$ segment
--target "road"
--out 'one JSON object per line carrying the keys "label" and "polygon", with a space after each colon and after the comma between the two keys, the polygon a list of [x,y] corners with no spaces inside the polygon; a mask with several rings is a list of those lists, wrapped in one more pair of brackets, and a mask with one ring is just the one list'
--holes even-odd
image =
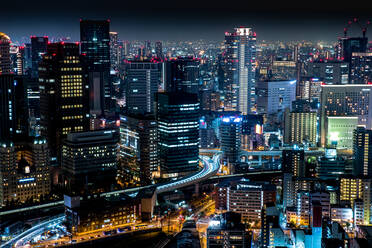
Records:
{"label": "road", "polygon": [[[152,187],[156,187],[156,191],[158,194],[178,189],[186,186],[191,185],[206,179],[216,174],[219,169],[220,165],[219,161],[220,159],[220,154],[216,154],[212,159],[207,156],[200,156],[204,166],[201,170],[196,173],[186,177],[165,184],[144,186],[145,187],[139,187],[128,189],[110,192],[101,194],[101,196],[108,196],[112,194],[129,193],[133,193],[142,189]],[[42,223],[33,227],[22,233],[6,243],[0,246],[1,247],[11,247],[13,244],[17,247],[21,247],[29,241],[34,237],[48,230],[51,223],[61,223],[64,218],[60,216],[56,216],[56,217],[48,221]],[[16,213],[21,210],[11,210],[6,212]],[[44,204],[50,206],[55,206],[57,203],[52,203],[50,204]],[[34,206],[26,209],[35,209],[38,207]],[[58,203],[63,204],[63,201],[58,202]]]}
{"label": "road", "polygon": [[56,225],[61,224],[64,219],[64,216],[58,216],[56,217],[38,224],[34,226],[22,233],[18,235],[11,240],[7,242],[0,246],[2,248],[9,248],[13,246],[17,247],[21,247],[25,245],[27,245],[25,244],[36,236],[41,234]]}

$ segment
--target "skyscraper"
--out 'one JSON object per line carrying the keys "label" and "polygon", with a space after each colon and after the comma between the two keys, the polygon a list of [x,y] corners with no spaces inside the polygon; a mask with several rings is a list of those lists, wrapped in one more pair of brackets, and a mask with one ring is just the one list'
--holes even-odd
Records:
{"label": "skyscraper", "polygon": [[41,37],[31,36],[31,75],[33,78],[37,78],[39,74],[39,72],[38,74],[39,63],[42,59],[43,54],[45,54],[47,50],[48,41],[48,37],[47,36]]}
{"label": "skyscraper", "polygon": [[353,174],[357,176],[365,176],[372,177],[372,147],[370,146],[372,143],[372,130],[369,130],[363,127],[358,127],[354,130],[353,149],[354,161]]}
{"label": "skyscraper", "polygon": [[223,158],[227,163],[231,163],[233,164],[239,162],[239,158],[241,146],[242,124],[242,117],[238,115],[230,114],[232,115],[225,115],[221,117],[221,123],[219,128],[220,134],[221,150],[223,153]]}
{"label": "skyscraper", "polygon": [[164,57],[162,47],[162,43],[161,41],[157,41],[155,44],[155,53],[157,58],[163,59]]}
{"label": "skyscraper", "polygon": [[255,86],[256,50],[256,33],[251,28],[239,27],[240,28],[235,28],[233,32],[225,32],[225,49],[224,53],[225,67],[225,80],[224,84],[225,104],[225,110],[230,111],[239,111],[243,114],[251,113],[255,111]]}
{"label": "skyscraper", "polygon": [[88,193],[93,193],[103,189],[108,190],[115,181],[117,166],[118,139],[119,135],[117,130],[96,130],[92,131],[75,133],[69,133],[63,143],[62,150],[61,162],[67,188],[72,192],[79,193],[83,192]]}
{"label": "skyscraper", "polygon": [[160,161],[160,168],[163,177],[178,177],[197,170],[199,161],[199,116],[200,106],[196,94],[182,93],[165,93],[157,93],[157,101],[156,116],[158,124],[158,154]]}
{"label": "skyscraper", "polygon": [[284,142],[291,145],[298,144],[302,144],[306,142],[310,143],[312,146],[316,146],[317,142],[317,113],[308,111],[292,111],[292,113],[288,109],[285,113],[284,126],[285,130],[284,131]]}
{"label": "skyscraper", "polygon": [[9,75],[4,74],[3,76],[1,73],[0,78],[0,141],[12,141],[15,135],[16,125],[16,95],[14,81],[14,75],[8,74]]}
{"label": "skyscraper", "polygon": [[350,83],[355,84],[365,84],[372,83],[372,52],[367,52],[369,53],[353,53],[352,56],[350,66]]}
{"label": "skyscraper", "polygon": [[47,53],[44,57],[39,67],[40,75],[40,104],[42,135],[46,137],[53,157],[58,156],[62,142],[69,132],[76,132],[88,130],[89,126],[88,86],[86,80],[86,75],[84,72],[80,54],[79,53],[79,45],[74,43],[67,43],[62,42],[58,43],[52,43],[48,45]]}
{"label": "skyscraper", "polygon": [[11,72],[11,68],[10,49],[10,43],[11,41],[9,37],[4,33],[0,32],[0,74],[7,74]]}
{"label": "skyscraper", "polygon": [[110,38],[110,57],[111,69],[116,70],[117,70],[120,64],[121,59],[120,46],[119,48],[118,37],[118,33],[116,32],[109,32]]}
{"label": "skyscraper", "polygon": [[166,62],[166,92],[185,92],[194,94],[198,94],[199,90],[199,61],[192,57],[179,57],[175,59]]}
{"label": "skyscraper", "polygon": [[342,59],[347,62],[351,62],[352,54],[353,53],[358,52],[365,53],[367,50],[368,38],[366,37],[343,37],[339,39],[339,43],[341,48],[341,59]]}
{"label": "skyscraper", "polygon": [[80,20],[80,27],[81,54],[85,55],[85,59],[89,82],[89,87],[90,91],[89,95],[90,99],[90,108],[91,114],[98,116],[103,115],[105,111],[110,111],[112,102],[111,100],[112,88],[109,78],[110,72],[110,36],[109,32],[110,28],[110,20]]}
{"label": "skyscraper", "polygon": [[325,146],[326,142],[327,128],[327,116],[358,116],[358,125],[366,125],[367,128],[371,128],[372,120],[372,111],[370,111],[372,102],[372,96],[371,92],[372,88],[372,85],[367,85],[349,84],[347,85],[322,85],[321,102],[321,116],[320,114],[321,122],[320,128],[321,134],[321,145]]}
{"label": "skyscraper", "polygon": [[307,68],[307,74],[308,76],[322,79],[325,84],[348,84],[349,82],[349,63],[344,61],[340,61],[318,60],[311,63],[308,63]]}
{"label": "skyscraper", "polygon": [[[145,115],[139,116],[123,115],[120,119],[120,164],[118,172],[118,181],[124,185],[136,177],[142,185],[146,185],[150,183],[154,173],[156,173],[158,169],[157,142],[157,123],[154,116],[150,115],[144,116]],[[135,168],[131,168],[132,165]]]}
{"label": "skyscraper", "polygon": [[160,83],[162,68],[163,64],[158,61],[130,61],[127,65],[127,70],[125,95],[127,111],[133,114],[137,114],[154,113],[154,106],[155,94],[158,90]]}

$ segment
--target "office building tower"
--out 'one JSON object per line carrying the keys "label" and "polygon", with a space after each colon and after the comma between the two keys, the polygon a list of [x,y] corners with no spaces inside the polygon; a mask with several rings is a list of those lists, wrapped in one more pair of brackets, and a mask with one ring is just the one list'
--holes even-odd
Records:
{"label": "office building tower", "polygon": [[345,159],[337,155],[337,150],[334,148],[326,148],[325,151],[325,155],[321,157],[318,158],[318,165],[316,169],[316,176],[321,179],[324,180],[334,180],[340,178],[345,172]]}
{"label": "office building tower", "polygon": [[89,88],[87,84],[86,77],[79,52],[79,45],[74,43],[67,43],[62,42],[49,44],[47,52],[40,64],[39,69],[40,95],[40,115],[41,135],[47,139],[51,152],[52,157],[59,157],[62,141],[70,132],[79,132],[89,130],[89,115],[88,94]]}
{"label": "office building tower", "polygon": [[32,202],[36,203],[42,201],[42,197],[48,195],[51,189],[50,171],[49,162],[50,161],[48,147],[45,139],[39,137],[32,140],[33,141],[20,143],[15,147],[13,143],[2,143],[0,150],[0,177],[2,181],[0,188],[0,205],[4,206],[6,205],[14,207],[14,204],[22,204],[26,202]]}
{"label": "office building tower", "polygon": [[320,102],[321,90],[322,80],[317,78],[312,77],[308,77],[302,76],[298,82],[297,83],[297,90],[296,95],[297,99],[300,99],[309,101],[310,103],[314,103],[313,105],[318,103]]}
{"label": "office building tower", "polygon": [[151,41],[145,41],[144,51],[143,55],[148,58],[151,58],[152,56],[152,52]]}
{"label": "office building tower", "polygon": [[156,57],[160,59],[164,59],[163,51],[162,47],[162,43],[161,41],[157,41],[155,44],[155,51]]}
{"label": "office building tower", "polygon": [[12,69],[11,67],[10,48],[10,43],[11,41],[9,37],[4,33],[0,32],[0,74],[8,74],[10,73]]}
{"label": "office building tower", "polygon": [[351,62],[353,53],[365,53],[367,50],[368,38],[366,37],[343,37],[339,39],[340,54],[339,58],[347,62]]}
{"label": "office building tower", "polygon": [[256,226],[260,226],[262,217],[261,212],[264,204],[271,203],[275,202],[276,196],[276,186],[268,183],[264,183],[250,182],[245,179],[243,179],[235,185],[230,186],[227,191],[227,210],[232,212],[241,214],[243,220],[250,222],[256,222]]}
{"label": "office building tower", "polygon": [[228,114],[222,116],[220,120],[220,125],[219,129],[220,135],[221,150],[223,154],[223,158],[227,163],[232,164],[239,162],[239,158],[241,146],[242,124],[242,117],[237,114]]}
{"label": "office building tower", "polygon": [[162,68],[163,64],[157,61],[131,61],[127,63],[127,68],[126,83],[125,94],[126,106],[128,113],[134,114],[138,114],[153,113],[154,111],[155,94],[158,90],[158,88],[161,83],[161,78]]}
{"label": "office building tower", "polygon": [[356,128],[358,124],[358,116],[327,116],[327,125],[328,123],[327,130],[327,146],[334,146],[338,149],[344,149],[353,150],[353,133]]}
{"label": "office building tower", "polygon": [[244,114],[255,112],[255,102],[256,104],[255,91],[256,84],[255,80],[256,58],[256,33],[251,28],[239,27],[240,28],[235,28],[233,32],[225,32],[224,68],[225,78],[224,76],[223,90],[225,99],[224,102],[224,107],[225,111],[239,111]]}
{"label": "office building tower", "polygon": [[149,115],[147,116],[140,116],[122,115],[120,118],[120,163],[118,170],[118,182],[122,185],[135,184],[139,183],[143,185],[147,185],[151,183],[153,177],[158,174],[157,137],[157,124],[154,116]]}
{"label": "office building tower", "polygon": [[207,248],[222,248],[233,247],[250,248],[251,244],[252,234],[245,231],[245,227],[242,223],[240,214],[236,213],[228,212],[217,216],[216,216],[211,220],[207,229]]}
{"label": "office building tower", "polygon": [[26,75],[30,75],[32,70],[32,48],[31,43],[25,43],[24,50],[24,74]]}
{"label": "office building tower", "polygon": [[16,94],[14,82],[14,75],[8,74],[1,74],[0,77],[0,141],[13,141],[15,136],[16,126]]}
{"label": "office building tower", "polygon": [[321,106],[321,115],[320,113],[321,123],[320,127],[321,135],[321,145],[326,146],[327,125],[327,116],[358,116],[358,125],[364,125],[368,128],[371,128],[372,120],[372,111],[370,111],[372,102],[372,95],[370,92],[372,88],[372,85],[359,85],[349,84],[347,85],[322,85]]}
{"label": "office building tower", "polygon": [[282,193],[283,203],[283,209],[296,206],[295,205],[296,198],[295,191],[295,183],[293,179],[293,173],[288,173],[284,172],[283,175],[283,183],[282,187],[283,189]]}
{"label": "office building tower", "polygon": [[256,87],[257,95],[257,112],[261,114],[274,114],[280,112],[278,111],[283,111],[287,108],[292,109],[292,101],[296,100],[296,80],[292,81],[284,81],[258,82]]}
{"label": "office building tower", "polygon": [[354,130],[353,141],[353,154],[354,158],[353,173],[356,176],[365,176],[372,177],[372,147],[369,145],[372,144],[372,130],[369,130],[363,127],[358,127]]}
{"label": "office building tower", "polygon": [[185,92],[194,94],[198,94],[199,90],[199,61],[192,57],[177,57],[179,58],[168,61],[165,65],[166,71],[165,70],[166,76],[165,75],[166,82],[165,86],[166,92]]}
{"label": "office building tower", "polygon": [[304,177],[305,175],[305,169],[304,158],[305,160],[304,150],[296,150],[292,149],[294,150],[283,150],[282,153],[282,168],[283,172],[287,173],[291,173],[293,176],[300,177]]}
{"label": "office building tower", "polygon": [[107,130],[100,130],[84,132],[69,133],[63,143],[62,150],[62,155],[61,162],[64,180],[64,185],[70,192],[78,194],[87,194],[96,192],[100,192],[110,189],[112,184],[114,183],[117,169],[117,159],[119,134],[117,130],[105,129]]}
{"label": "office building tower", "polygon": [[281,247],[286,246],[287,242],[286,241],[286,236],[283,231],[280,225],[279,218],[279,212],[274,204],[265,204],[262,209],[261,233],[261,247]]}
{"label": "office building tower", "polygon": [[317,146],[317,113],[308,111],[292,111],[286,110],[285,114],[284,125],[285,130],[284,131],[284,143],[292,145],[297,144],[309,144],[312,146]]}
{"label": "office building tower", "polygon": [[109,32],[110,40],[110,59],[111,69],[116,70],[114,71],[118,70],[120,63],[121,60],[120,55],[120,50],[118,38],[118,33],[116,32]]}
{"label": "office building tower", "polygon": [[41,37],[31,36],[31,77],[36,78],[38,78],[39,74],[38,70],[39,66],[39,64],[47,50],[48,41],[48,37],[47,36]]}
{"label": "office building tower", "polygon": [[348,84],[349,82],[349,63],[344,61],[331,61],[317,60],[319,61],[315,61],[308,64],[307,73],[306,75],[308,76],[317,78],[322,79],[325,84],[337,85],[338,84]]}
{"label": "office building tower", "polygon": [[345,175],[340,178],[340,200],[349,202],[353,206],[357,204],[357,201],[361,201],[362,216],[361,221],[360,219],[361,224],[369,224],[371,220],[369,220],[371,208],[371,179],[367,177],[363,176],[357,177],[349,175]]}
{"label": "office building tower", "polygon": [[110,36],[109,32],[110,28],[110,20],[80,20],[80,30],[81,52],[85,57],[85,61],[87,69],[89,84],[90,108],[91,114],[97,116],[104,115],[104,111],[110,111],[112,106],[111,95],[112,97],[112,86],[109,79],[110,73]]}
{"label": "office building tower", "polygon": [[367,84],[372,83],[372,55],[371,51],[366,53],[353,53],[352,56],[350,66],[350,83],[353,84]]}
{"label": "office building tower", "polygon": [[190,94],[182,92],[176,93],[167,93],[158,93],[156,103],[156,117],[158,125],[158,153],[160,164],[160,169],[163,177],[178,177],[197,170],[199,161],[199,132],[200,106],[196,94]]}
{"label": "office building tower", "polygon": [[311,204],[310,193],[307,191],[299,190],[298,192],[297,190],[296,205],[297,222],[296,224],[300,226],[309,226],[310,222],[311,208]]}

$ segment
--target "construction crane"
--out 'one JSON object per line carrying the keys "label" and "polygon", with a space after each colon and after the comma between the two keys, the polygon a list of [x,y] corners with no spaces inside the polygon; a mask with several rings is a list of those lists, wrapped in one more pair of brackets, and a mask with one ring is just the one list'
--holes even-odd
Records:
{"label": "construction crane", "polygon": [[353,20],[349,20],[346,27],[344,29],[344,37],[347,37],[347,32],[349,28],[350,28],[353,23],[357,24],[360,28],[362,32],[363,36],[363,39],[366,35],[368,25],[372,22],[369,19],[364,26],[362,26],[358,19],[359,18],[353,18]]}

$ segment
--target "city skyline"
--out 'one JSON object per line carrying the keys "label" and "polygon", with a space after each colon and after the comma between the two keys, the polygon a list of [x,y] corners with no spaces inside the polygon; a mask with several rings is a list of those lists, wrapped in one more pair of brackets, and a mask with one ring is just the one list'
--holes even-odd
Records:
{"label": "city skyline", "polygon": [[[31,4],[21,1],[19,8],[15,9],[10,3],[6,3],[2,6],[4,18],[0,24],[0,29],[7,33],[14,41],[25,42],[21,39],[29,35],[59,37],[69,37],[73,40],[79,40],[79,19],[111,19],[111,31],[117,31],[122,40],[194,40],[203,39],[208,41],[215,40],[223,40],[224,32],[230,30],[235,26],[249,26],[259,31],[257,36],[258,40],[281,40],[285,41],[302,40],[336,42],[338,37],[343,36],[343,30],[348,21],[356,17],[363,24],[370,18],[368,4],[354,5],[347,8],[340,6],[333,6],[315,1],[314,6],[300,7],[284,3],[265,6],[256,3],[246,4],[237,2],[236,6],[223,6],[214,4],[190,2],[186,8],[166,1],[159,3],[155,6],[145,1],[141,7],[133,3],[120,3],[110,2],[101,6],[95,1],[88,3],[84,1],[75,2],[67,1],[56,10],[57,6],[44,4],[43,1],[35,1]],[[349,30],[356,35],[361,35],[358,27],[354,26]],[[367,36],[371,33],[367,31]]]}

